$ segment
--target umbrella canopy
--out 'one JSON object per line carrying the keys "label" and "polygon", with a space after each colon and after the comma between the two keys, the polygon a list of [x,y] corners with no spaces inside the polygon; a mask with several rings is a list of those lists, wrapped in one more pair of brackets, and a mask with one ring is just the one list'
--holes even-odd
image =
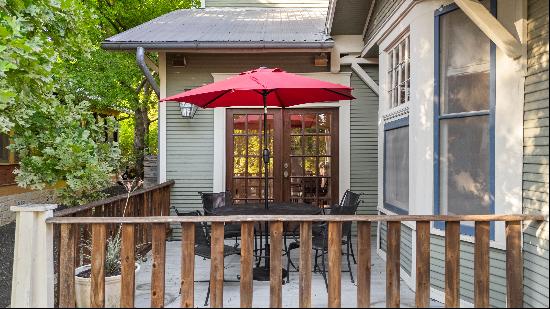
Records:
{"label": "umbrella canopy", "polygon": [[323,81],[285,72],[279,69],[258,68],[221,81],[200,87],[172,96],[163,99],[160,101],[174,101],[191,103],[203,108],[229,107],[236,106],[254,106],[285,107],[314,102],[328,102],[355,99],[351,94],[352,88],[338,84]]}

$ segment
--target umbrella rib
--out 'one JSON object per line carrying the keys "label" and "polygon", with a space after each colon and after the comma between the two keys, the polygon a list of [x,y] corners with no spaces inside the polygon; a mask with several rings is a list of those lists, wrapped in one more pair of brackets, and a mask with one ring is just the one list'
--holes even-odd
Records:
{"label": "umbrella rib", "polygon": [[354,97],[347,94],[341,93],[337,91],[327,88],[322,88],[322,89],[327,91],[333,93],[344,96],[350,99],[350,100],[355,99]]}
{"label": "umbrella rib", "polygon": [[229,92],[233,90],[234,89],[229,89],[225,91],[217,96],[202,107],[202,108],[206,108],[207,106],[211,104],[218,99]]}

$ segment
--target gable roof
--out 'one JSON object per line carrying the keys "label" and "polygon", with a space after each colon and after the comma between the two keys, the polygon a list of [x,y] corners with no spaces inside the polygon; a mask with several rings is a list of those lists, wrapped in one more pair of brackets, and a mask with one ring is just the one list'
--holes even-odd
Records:
{"label": "gable roof", "polygon": [[133,49],[139,46],[150,49],[206,49],[275,48],[331,48],[334,44],[330,37],[325,31],[326,9],[308,8],[205,8],[199,9],[176,10],[109,38],[102,43],[102,47],[106,49]]}

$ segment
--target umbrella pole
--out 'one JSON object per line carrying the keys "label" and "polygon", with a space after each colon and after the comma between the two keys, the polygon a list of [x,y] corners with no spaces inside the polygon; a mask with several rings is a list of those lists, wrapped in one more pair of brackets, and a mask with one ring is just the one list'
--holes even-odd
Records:
{"label": "umbrella pole", "polygon": [[262,93],[264,106],[263,122],[264,140],[263,158],[264,166],[264,205],[266,210],[269,208],[268,203],[269,192],[268,183],[268,172],[270,156],[270,152],[268,142],[267,112],[267,98],[268,92],[264,90]]}
{"label": "umbrella pole", "polygon": [[[268,93],[265,89],[262,93],[264,106],[263,122],[264,140],[263,158],[264,166],[264,206],[267,211],[269,208],[268,200],[269,194],[268,177],[270,153],[268,142],[268,135],[267,128],[268,130],[267,121],[267,97]],[[265,225],[265,252],[266,256],[265,261],[265,271],[268,272],[270,267],[270,261],[269,257],[270,253],[269,238],[269,224],[266,220]]]}

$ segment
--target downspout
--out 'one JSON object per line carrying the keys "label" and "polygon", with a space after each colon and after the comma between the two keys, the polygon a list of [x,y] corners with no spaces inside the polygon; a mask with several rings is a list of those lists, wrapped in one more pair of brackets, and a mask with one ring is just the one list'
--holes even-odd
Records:
{"label": "downspout", "polygon": [[160,89],[155,79],[149,70],[149,69],[146,64],[145,59],[145,51],[143,47],[137,47],[136,50],[136,60],[138,65],[140,69],[143,73],[149,84],[150,84],[154,91],[158,99],[159,97],[160,100]]}

